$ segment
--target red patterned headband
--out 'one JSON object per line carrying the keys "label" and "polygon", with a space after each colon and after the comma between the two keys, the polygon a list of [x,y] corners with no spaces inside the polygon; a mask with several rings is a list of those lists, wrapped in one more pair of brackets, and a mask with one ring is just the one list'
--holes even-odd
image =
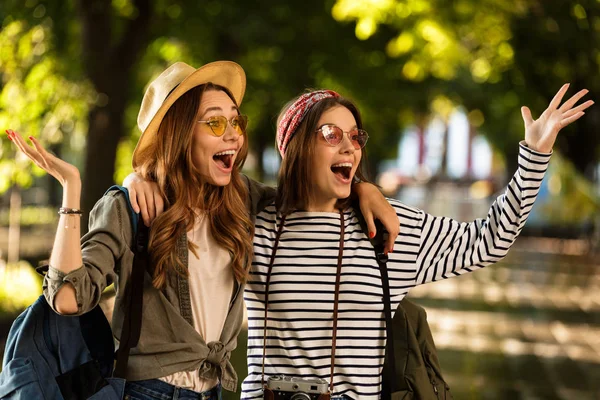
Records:
{"label": "red patterned headband", "polygon": [[308,112],[315,104],[324,99],[329,98],[337,98],[341,96],[333,90],[319,90],[317,91],[313,91],[302,95],[291,105],[288,108],[278,124],[276,141],[280,153],[283,159],[289,141]]}

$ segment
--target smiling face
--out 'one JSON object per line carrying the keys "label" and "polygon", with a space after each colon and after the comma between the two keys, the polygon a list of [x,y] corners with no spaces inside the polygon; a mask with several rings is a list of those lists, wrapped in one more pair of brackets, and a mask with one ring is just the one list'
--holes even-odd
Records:
{"label": "smiling face", "polygon": [[[245,135],[241,135],[228,123],[223,136],[215,136],[208,123],[197,122],[194,126],[192,144],[192,159],[194,166],[207,183],[218,186],[224,186],[230,183],[235,161],[244,143]],[[231,98],[222,90],[205,90],[202,96],[197,116],[197,121],[206,121],[212,117],[223,116],[229,121],[239,114],[239,110]]]}
{"label": "smiling face", "polygon": [[314,133],[314,150],[311,162],[311,177],[312,195],[308,205],[308,210],[317,211],[334,211],[336,202],[340,199],[344,199],[350,196],[352,181],[361,160],[362,154],[361,149],[356,150],[347,133],[353,129],[357,128],[357,123],[355,117],[349,109],[339,104],[323,112],[317,123],[317,129],[329,124],[335,125],[344,131],[343,140],[336,147],[328,144],[320,130]]}

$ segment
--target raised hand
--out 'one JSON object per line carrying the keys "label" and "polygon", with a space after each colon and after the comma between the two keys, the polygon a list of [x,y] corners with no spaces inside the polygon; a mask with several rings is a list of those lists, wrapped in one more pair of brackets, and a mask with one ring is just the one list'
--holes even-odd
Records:
{"label": "raised hand", "polygon": [[6,130],[8,136],[22,152],[38,166],[54,177],[64,186],[68,183],[80,183],[80,174],[78,169],[74,166],[60,159],[46,151],[34,137],[30,136],[29,139],[33,145],[33,147],[27,144],[20,134],[12,130]]}
{"label": "raised hand", "polygon": [[549,153],[552,149],[559,131],[584,115],[584,110],[594,104],[593,100],[589,100],[575,107],[576,103],[584,96],[588,93],[588,89],[581,90],[559,107],[564,95],[569,88],[569,84],[564,84],[554,97],[548,107],[537,120],[533,120],[529,107],[521,107],[522,116],[525,124],[525,140],[529,148],[544,153]]}

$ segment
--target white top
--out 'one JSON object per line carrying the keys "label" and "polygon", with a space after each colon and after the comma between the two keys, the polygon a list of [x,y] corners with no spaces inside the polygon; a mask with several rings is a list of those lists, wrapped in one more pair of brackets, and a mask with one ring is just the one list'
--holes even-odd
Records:
{"label": "white top", "polygon": [[[340,234],[340,218],[338,213],[308,212],[294,212],[286,219],[272,271],[270,284],[265,379],[274,374],[330,379],[330,367],[333,307]],[[393,311],[411,288],[417,285],[461,275],[498,261],[505,256],[525,223],[539,189],[550,155],[537,153],[521,145],[518,169],[503,195],[498,197],[491,207],[487,218],[468,223],[461,223],[445,217],[435,217],[395,200],[389,200],[395,209],[400,223],[400,233],[388,261],[389,279]],[[379,400],[386,337],[380,274],[373,248],[360,226],[353,209],[344,211],[345,227],[343,261],[341,272],[337,342],[334,377],[334,396],[346,395],[355,400]],[[248,376],[242,384],[242,399],[262,398],[261,375],[263,344],[264,294],[267,271],[277,230],[281,218],[272,204],[257,216],[254,243],[255,256],[245,294],[248,317]]]}
{"label": "white top", "polygon": [[[193,229],[188,232],[188,241],[196,245],[197,258],[192,251],[188,251],[189,285],[194,326],[207,343],[219,340],[227,315],[234,287],[234,277],[231,265],[232,259],[230,254],[215,241],[209,229],[208,219],[201,215],[196,221]],[[199,392],[209,390],[218,384],[218,379],[212,380],[206,380],[199,377],[198,371],[183,371],[159,379],[170,384]]]}

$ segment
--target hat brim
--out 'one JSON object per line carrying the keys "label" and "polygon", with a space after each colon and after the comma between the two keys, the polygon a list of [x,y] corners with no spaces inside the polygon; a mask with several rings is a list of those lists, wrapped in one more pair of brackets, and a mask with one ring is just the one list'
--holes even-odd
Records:
{"label": "hat brim", "polygon": [[205,65],[199,68],[187,77],[170,93],[152,119],[148,126],[142,133],[134,150],[133,154],[132,163],[134,168],[141,164],[140,155],[152,142],[155,138],[159,127],[165,115],[175,101],[188,91],[196,87],[209,82],[227,89],[231,92],[237,105],[240,106],[244,96],[246,85],[246,78],[244,70],[237,63],[229,61],[217,61]]}

